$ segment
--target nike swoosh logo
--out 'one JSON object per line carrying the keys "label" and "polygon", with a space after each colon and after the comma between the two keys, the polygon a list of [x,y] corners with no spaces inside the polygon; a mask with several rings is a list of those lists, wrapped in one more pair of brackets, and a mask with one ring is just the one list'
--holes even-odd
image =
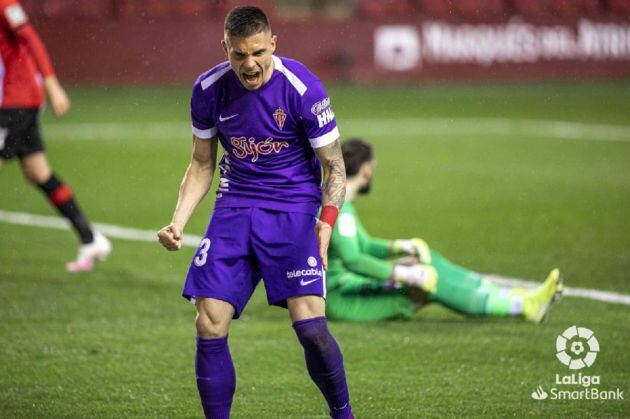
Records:
{"label": "nike swoosh logo", "polygon": [[317,278],[312,280],[306,281],[303,278],[300,282],[300,285],[303,286],[309,285],[310,284],[314,282],[319,280],[319,278]]}
{"label": "nike swoosh logo", "polygon": [[236,114],[223,118],[220,114],[219,119],[219,121],[222,122],[226,121],[235,117],[239,115],[237,114]]}

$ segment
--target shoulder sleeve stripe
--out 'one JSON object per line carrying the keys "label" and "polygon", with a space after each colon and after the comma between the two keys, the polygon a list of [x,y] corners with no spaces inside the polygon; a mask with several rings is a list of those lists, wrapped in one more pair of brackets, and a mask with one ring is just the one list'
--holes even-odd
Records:
{"label": "shoulder sleeve stripe", "polygon": [[280,58],[274,55],[273,57],[275,69],[284,75],[287,79],[298,92],[302,97],[308,88],[295,74],[285,67]]}
{"label": "shoulder sleeve stripe", "polygon": [[205,90],[213,84],[229,71],[231,69],[230,65],[227,65],[226,67],[220,70],[201,81],[201,84],[202,90]]}
{"label": "shoulder sleeve stripe", "polygon": [[320,148],[325,146],[333,142],[339,138],[340,134],[337,126],[335,126],[334,129],[323,135],[315,138],[310,138],[309,141],[313,149]]}
{"label": "shoulder sleeve stripe", "polygon": [[194,135],[198,138],[203,139],[209,139],[213,137],[217,134],[217,129],[218,128],[214,127],[207,129],[202,130],[192,126],[192,131]]}

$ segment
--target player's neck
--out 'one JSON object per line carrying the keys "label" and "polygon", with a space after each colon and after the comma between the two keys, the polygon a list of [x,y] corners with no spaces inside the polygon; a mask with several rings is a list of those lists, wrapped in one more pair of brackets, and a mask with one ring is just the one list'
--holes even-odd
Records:
{"label": "player's neck", "polygon": [[356,182],[355,182],[352,179],[348,180],[347,179],[346,188],[345,202],[349,202],[349,203],[353,202],[357,195],[360,188],[360,185]]}
{"label": "player's neck", "polygon": [[265,75],[264,73],[265,78],[262,83],[261,87],[268,83],[270,81],[274,74],[275,70],[275,61],[273,58],[271,61],[271,65],[268,72],[267,71]]}

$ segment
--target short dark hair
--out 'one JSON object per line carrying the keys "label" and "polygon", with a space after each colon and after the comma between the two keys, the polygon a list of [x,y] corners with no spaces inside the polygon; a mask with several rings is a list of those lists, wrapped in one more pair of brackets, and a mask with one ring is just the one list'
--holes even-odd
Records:
{"label": "short dark hair", "polygon": [[343,142],[341,148],[346,170],[346,176],[353,176],[358,173],[362,165],[373,160],[373,151],[372,146],[361,138],[352,138]]}
{"label": "short dark hair", "polygon": [[226,17],[224,25],[224,29],[228,36],[235,37],[248,37],[256,34],[264,30],[270,30],[270,25],[267,17],[263,11],[259,8],[254,6],[238,6],[231,10]]}

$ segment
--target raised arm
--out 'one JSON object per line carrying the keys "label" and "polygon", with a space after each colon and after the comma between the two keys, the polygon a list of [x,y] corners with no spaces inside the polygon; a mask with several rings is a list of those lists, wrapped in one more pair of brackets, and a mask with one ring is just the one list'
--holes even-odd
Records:
{"label": "raised arm", "polygon": [[320,254],[324,269],[327,269],[327,253],[332,233],[332,227],[336,218],[338,211],[343,205],[345,197],[346,179],[345,168],[339,140],[338,139],[327,145],[313,150],[322,164],[324,179],[322,190],[323,194],[322,199],[322,204],[323,210],[315,230],[319,246]]}
{"label": "raised arm", "polygon": [[193,148],[191,160],[180,187],[178,201],[170,224],[161,229],[158,233],[159,242],[169,251],[179,250],[182,244],[183,232],[186,225],[199,203],[207,193],[211,186],[216,165],[216,161],[218,141],[216,137],[209,139],[203,139],[193,136]]}

